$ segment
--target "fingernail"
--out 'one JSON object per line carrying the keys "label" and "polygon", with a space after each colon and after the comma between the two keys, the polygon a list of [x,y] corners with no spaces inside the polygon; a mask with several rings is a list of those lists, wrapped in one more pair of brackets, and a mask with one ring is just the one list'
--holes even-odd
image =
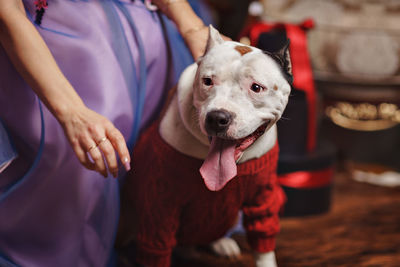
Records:
{"label": "fingernail", "polygon": [[125,169],[127,170],[125,171],[129,171],[131,169],[129,159],[128,161],[128,157],[124,157],[122,161],[123,161]]}
{"label": "fingernail", "polygon": [[129,171],[131,169],[130,164],[129,162],[125,162],[124,164],[126,171]]}

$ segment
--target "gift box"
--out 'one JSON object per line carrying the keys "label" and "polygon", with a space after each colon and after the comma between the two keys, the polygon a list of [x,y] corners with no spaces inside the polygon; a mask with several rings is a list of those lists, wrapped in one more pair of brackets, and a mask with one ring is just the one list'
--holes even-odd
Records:
{"label": "gift box", "polygon": [[334,171],[334,167],[336,151],[335,147],[331,143],[324,141],[320,141],[315,149],[311,152],[301,155],[286,153],[281,153],[278,165],[278,179],[287,196],[287,201],[284,208],[283,216],[301,216],[319,214],[329,211],[331,204],[331,199]]}

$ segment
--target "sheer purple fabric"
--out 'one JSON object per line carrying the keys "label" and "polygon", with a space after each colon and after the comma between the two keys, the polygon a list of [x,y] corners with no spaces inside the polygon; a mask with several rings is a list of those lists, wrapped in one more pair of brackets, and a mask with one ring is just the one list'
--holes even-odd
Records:
{"label": "sheer purple fabric", "polygon": [[[0,259],[21,266],[105,266],[109,259],[115,235],[119,212],[118,180],[111,178],[105,179],[95,172],[87,170],[80,165],[59,124],[45,107],[44,112],[46,137],[43,155],[39,164],[32,175],[18,188],[0,203]],[[125,42],[128,46],[138,73],[139,67],[137,44],[134,33],[125,16],[115,7],[126,40],[115,38],[113,30],[105,9],[100,0],[48,0],[49,6],[38,29],[49,47],[61,69],[88,107],[109,118],[128,140],[131,134],[134,112],[124,71],[113,48],[119,42]],[[0,116],[7,126],[15,143],[19,156],[0,176],[0,194],[5,192],[7,186],[23,175],[34,159],[40,140],[40,117],[36,96],[14,69],[4,52],[0,48]],[[122,3],[133,19],[145,46],[147,81],[144,110],[140,126],[144,127],[156,114],[162,101],[168,70],[167,50],[159,19],[155,14],[147,10],[141,1],[117,1]],[[35,16],[34,0],[23,0],[27,10],[33,21]],[[115,1],[108,0],[115,6]]]}

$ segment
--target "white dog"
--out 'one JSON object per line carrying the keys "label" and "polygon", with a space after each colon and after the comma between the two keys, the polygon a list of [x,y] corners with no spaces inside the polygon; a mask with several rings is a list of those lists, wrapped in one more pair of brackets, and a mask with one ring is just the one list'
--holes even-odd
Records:
{"label": "white dog", "polygon": [[[233,240],[221,237],[232,225],[239,209],[243,209],[245,215],[254,216],[246,221],[245,225],[250,232],[250,243],[261,250],[255,253],[257,266],[276,266],[275,256],[273,250],[274,242],[269,239],[280,228],[276,224],[279,209],[284,200],[283,193],[276,181],[276,176],[277,146],[277,135],[275,123],[279,120],[287,103],[290,90],[291,68],[287,45],[276,53],[267,53],[259,49],[231,41],[224,41],[216,30],[210,25],[210,33],[205,55],[185,70],[180,79],[177,90],[160,122],[151,128],[138,143],[134,156],[132,177],[128,177],[123,193],[120,232],[126,242],[135,241],[137,249],[136,261],[146,266],[168,266],[172,247],[178,244],[204,243],[220,238],[212,244],[213,249],[223,255],[230,256],[240,253],[240,249]],[[263,178],[235,178],[240,176],[242,166],[249,166],[252,164],[262,171]],[[254,195],[256,204],[249,204]],[[215,238],[210,240],[206,238],[207,234]],[[269,166],[260,167],[261,161]],[[264,178],[267,173],[273,178]],[[167,143],[160,145],[160,140]],[[192,177],[186,177],[189,172]],[[274,223],[267,222],[272,219]]]}

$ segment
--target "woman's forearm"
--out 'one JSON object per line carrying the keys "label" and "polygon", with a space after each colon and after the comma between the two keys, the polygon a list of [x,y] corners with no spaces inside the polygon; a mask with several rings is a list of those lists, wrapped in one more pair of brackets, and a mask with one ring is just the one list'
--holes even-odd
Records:
{"label": "woman's forearm", "polygon": [[60,123],[73,149],[79,160],[86,168],[95,170],[107,177],[108,172],[112,173],[115,178],[118,173],[118,166],[115,152],[119,156],[126,169],[130,170],[130,156],[123,135],[108,119],[86,107],[79,96],[58,67],[49,49],[35,27],[26,17],[21,0],[0,0],[0,42],[17,70],[24,79],[41,99]]}
{"label": "woman's forearm", "polygon": [[21,8],[22,2],[18,0],[0,0],[0,42],[4,49],[19,73],[35,92],[59,121],[63,119],[72,109],[83,106],[83,102],[68,81],[61,72],[47,46],[32,23],[26,17],[23,7]]}

